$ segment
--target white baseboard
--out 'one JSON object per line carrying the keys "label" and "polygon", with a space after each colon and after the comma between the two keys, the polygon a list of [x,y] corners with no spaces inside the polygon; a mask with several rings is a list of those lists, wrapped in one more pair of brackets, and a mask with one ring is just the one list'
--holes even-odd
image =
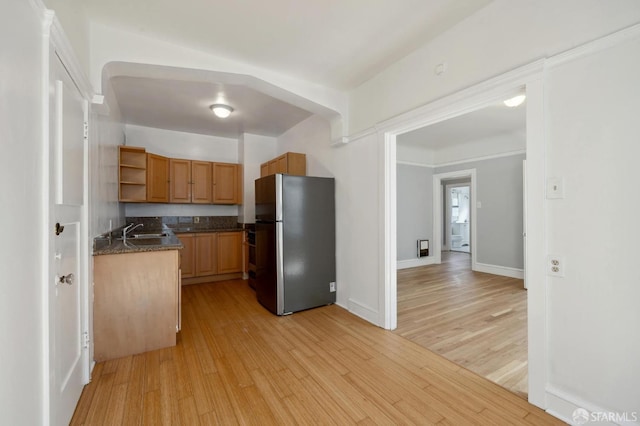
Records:
{"label": "white baseboard", "polygon": [[421,258],[404,260],[397,261],[396,268],[397,270],[430,265],[439,263],[434,256],[429,256]]}
{"label": "white baseboard", "polygon": [[476,262],[475,267],[471,269],[475,271],[504,276],[519,279],[524,279],[524,270],[522,269],[493,265],[481,263]]}
{"label": "white baseboard", "polygon": [[[546,411],[550,414],[569,424],[580,424],[573,420],[574,412],[579,409],[585,409],[590,417],[586,425],[606,424],[629,425],[640,425],[640,411],[626,412],[614,412],[598,406],[556,386],[552,385],[546,385],[547,407]],[[610,421],[601,421],[605,419]]]}
{"label": "white baseboard", "polygon": [[348,299],[348,311],[373,324],[378,326],[379,316],[378,311],[357,302],[352,299]]}

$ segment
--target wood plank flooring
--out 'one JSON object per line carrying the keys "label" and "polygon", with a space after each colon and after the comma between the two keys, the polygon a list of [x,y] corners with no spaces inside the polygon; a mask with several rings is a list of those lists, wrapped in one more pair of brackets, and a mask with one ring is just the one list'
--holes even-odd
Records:
{"label": "wood plank flooring", "polygon": [[284,317],[274,316],[259,305],[245,281],[236,280],[183,287],[183,326],[177,346],[96,364],[91,384],[86,386],[72,421],[72,425],[161,425],[255,424],[266,425],[321,424],[451,424],[522,425],[562,424],[559,421],[499,386],[395,334],[369,324],[336,305],[318,308]]}
{"label": "wood plank flooring", "polygon": [[443,252],[442,264],[408,269],[398,270],[398,326],[395,333],[437,353],[454,362],[526,398],[527,390],[527,299],[522,280],[471,271],[470,254],[457,252]]}

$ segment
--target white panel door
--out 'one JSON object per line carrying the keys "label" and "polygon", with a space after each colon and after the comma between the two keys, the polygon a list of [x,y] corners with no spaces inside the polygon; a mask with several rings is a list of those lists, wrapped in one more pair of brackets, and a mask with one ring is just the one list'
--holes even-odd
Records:
{"label": "white panel door", "polygon": [[83,238],[84,233],[83,212],[85,176],[84,167],[86,143],[85,128],[87,105],[55,52],[51,56],[50,93],[50,200],[50,235],[51,275],[49,297],[49,341],[50,415],[51,425],[68,425],[85,383],[83,367],[87,364],[88,351],[83,341],[84,299],[86,293],[85,272]]}

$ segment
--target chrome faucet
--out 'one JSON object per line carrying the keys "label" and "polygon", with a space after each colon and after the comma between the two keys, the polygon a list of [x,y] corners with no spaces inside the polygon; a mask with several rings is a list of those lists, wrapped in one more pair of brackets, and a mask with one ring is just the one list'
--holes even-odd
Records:
{"label": "chrome faucet", "polygon": [[141,223],[134,225],[134,223],[131,223],[131,224],[124,228],[122,233],[123,243],[126,244],[126,242],[127,234],[135,229],[139,227],[143,227],[144,225]]}

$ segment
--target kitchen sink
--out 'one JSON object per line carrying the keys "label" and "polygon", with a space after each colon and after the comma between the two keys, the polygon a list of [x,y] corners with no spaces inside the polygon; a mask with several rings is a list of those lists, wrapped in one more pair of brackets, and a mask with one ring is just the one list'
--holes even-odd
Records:
{"label": "kitchen sink", "polygon": [[162,238],[154,237],[149,237],[147,238],[127,238],[126,244],[130,244],[134,246],[143,246],[158,245],[162,245],[164,241]]}
{"label": "kitchen sink", "polygon": [[[125,238],[127,242],[136,242],[142,244],[142,241],[152,241],[146,245],[152,245],[154,240],[157,244],[161,244],[163,238],[171,236],[171,234],[166,232],[157,232],[155,233],[141,233],[129,235]],[[124,238],[120,237],[116,239],[122,241]]]}
{"label": "kitchen sink", "polygon": [[161,238],[170,236],[170,234],[165,232],[161,232],[163,233],[143,233],[135,234],[127,236],[127,239],[144,239]]}

